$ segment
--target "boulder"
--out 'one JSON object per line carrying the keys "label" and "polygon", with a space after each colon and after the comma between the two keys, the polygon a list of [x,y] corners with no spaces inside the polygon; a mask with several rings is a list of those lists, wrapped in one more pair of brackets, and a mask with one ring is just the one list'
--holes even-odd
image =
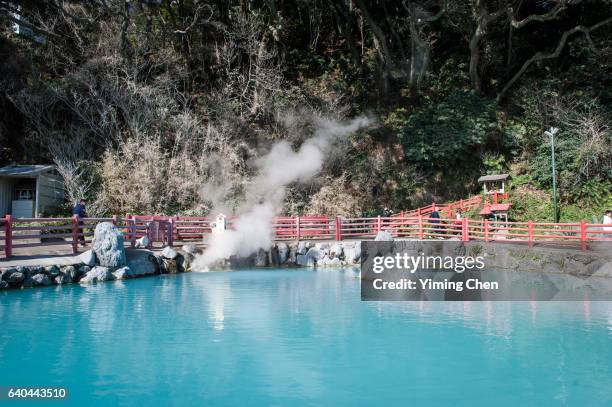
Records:
{"label": "boulder", "polygon": [[51,280],[50,280],[48,275],[40,273],[31,277],[32,281],[35,286],[46,286],[51,285]]}
{"label": "boulder", "polygon": [[304,255],[307,253],[308,249],[308,242],[304,242],[300,241],[297,246],[296,253],[296,254],[300,255]]}
{"label": "boulder", "polygon": [[194,256],[202,253],[202,249],[201,251],[195,244],[187,244],[182,246],[181,250],[186,253],[190,254]]}
{"label": "boulder", "polygon": [[41,266],[30,266],[26,268],[27,270],[26,275],[31,277],[37,274],[43,274],[45,273],[45,269]]}
{"label": "boulder", "polygon": [[325,255],[324,257],[317,262],[317,265],[328,266],[330,265],[331,260],[329,256]]}
{"label": "boulder", "polygon": [[297,264],[301,266],[312,267],[316,267],[316,266],[320,259],[324,258],[324,254],[321,258],[321,252],[315,247],[311,247],[305,255],[299,254],[297,256]]}
{"label": "boulder", "polygon": [[61,274],[54,278],[54,282],[59,285],[68,284],[73,282],[73,281],[68,275],[64,274]]}
{"label": "boulder", "polygon": [[176,259],[178,271],[181,272],[186,272],[191,271],[191,264],[192,264],[195,257],[194,255],[189,253],[180,251]]}
{"label": "boulder", "polygon": [[297,261],[297,245],[293,244],[289,246],[289,252],[288,257],[286,261],[288,263],[295,264]]}
{"label": "boulder", "polygon": [[26,276],[21,283],[21,286],[25,288],[29,288],[34,286],[34,281],[31,276]]}
{"label": "boulder", "polygon": [[144,236],[140,238],[135,241],[135,247],[138,248],[145,248],[149,247],[150,243],[150,241],[149,237],[145,235],[146,236]]}
{"label": "boulder", "polygon": [[377,241],[393,241],[394,239],[390,232],[388,231],[379,231],[376,236],[374,240]]}
{"label": "boulder", "polygon": [[278,250],[277,246],[273,246],[268,253],[268,258],[267,260],[269,265],[276,267],[280,265]]}
{"label": "boulder", "polygon": [[1,280],[0,281],[0,289],[5,289],[9,287],[9,283],[7,281]]}
{"label": "boulder", "polygon": [[343,249],[341,245],[337,243],[331,246],[329,250],[329,256],[332,258],[337,257],[341,257],[343,253]]}
{"label": "boulder", "polygon": [[110,281],[115,279],[115,277],[112,273],[108,267],[100,266],[96,266],[80,279],[79,283],[84,284],[95,283],[105,281]]}
{"label": "boulder", "polygon": [[126,259],[123,234],[115,225],[109,222],[102,222],[97,225],[94,232],[93,250],[95,253],[97,265],[98,264],[103,267],[121,267],[126,265]]}
{"label": "boulder", "polygon": [[92,268],[92,267],[84,265],[84,266],[79,267],[78,270],[76,268],[75,270],[78,277],[82,276],[88,273]]}
{"label": "boulder", "polygon": [[134,276],[130,268],[126,266],[124,266],[112,272],[112,273],[115,278],[115,279],[120,280],[134,277]]}
{"label": "boulder", "polygon": [[[60,270],[60,276],[57,277],[62,277],[60,280],[64,283],[72,282],[76,282],[80,276],[86,274],[86,272],[81,273],[81,274],[77,271],[76,267],[75,267],[71,265],[63,267]],[[87,271],[89,271],[89,267],[88,266],[84,266],[82,267],[87,267]]]}
{"label": "boulder", "polygon": [[56,265],[51,265],[53,266],[49,266],[45,267],[45,274],[47,274],[52,280],[60,274],[60,268]]}
{"label": "boulder", "polygon": [[10,274],[6,279],[7,282],[11,284],[20,284],[23,282],[26,277],[22,272],[15,271],[15,272]]}
{"label": "boulder", "polygon": [[1,271],[0,272],[0,281],[8,281],[8,279],[12,274],[17,272],[17,269],[13,268],[8,268],[10,269],[4,269]]}
{"label": "boulder", "polygon": [[285,263],[288,259],[289,255],[289,248],[287,244],[281,242],[276,245],[276,246],[278,253],[278,258],[279,264],[281,264]]}
{"label": "boulder", "polygon": [[264,267],[268,265],[267,258],[267,254],[265,250],[263,249],[259,249],[256,254],[255,257],[254,262],[256,267]]}
{"label": "boulder", "polygon": [[176,260],[164,258],[162,256],[161,261],[161,272],[164,274],[174,274],[178,273],[178,268]]}
{"label": "boulder", "polygon": [[138,276],[158,274],[160,271],[161,260],[156,257],[152,251],[148,250],[139,249],[137,250],[128,250],[126,253],[127,266],[131,269],[134,276]]}
{"label": "boulder", "polygon": [[351,264],[360,262],[361,256],[361,242],[355,242],[353,243],[347,243],[343,244],[344,259],[347,263]]}
{"label": "boulder", "polygon": [[96,259],[96,255],[94,251],[92,250],[87,250],[79,255],[78,258],[79,262],[84,264],[84,265],[92,267],[95,266]]}
{"label": "boulder", "polygon": [[337,257],[335,257],[330,260],[329,265],[334,267],[341,266],[342,264],[341,260]]}
{"label": "boulder", "polygon": [[297,254],[296,257],[296,263],[298,266],[309,267],[315,267],[316,265],[315,259],[311,257],[307,257],[307,255],[303,254]]}
{"label": "boulder", "polygon": [[161,255],[162,257],[168,259],[174,260],[178,256],[178,252],[171,247],[169,246],[165,246],[161,253]]}

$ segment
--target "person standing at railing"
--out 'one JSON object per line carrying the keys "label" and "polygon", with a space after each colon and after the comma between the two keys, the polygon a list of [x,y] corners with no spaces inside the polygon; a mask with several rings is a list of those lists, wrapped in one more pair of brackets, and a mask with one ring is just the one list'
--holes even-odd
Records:
{"label": "person standing at railing", "polygon": [[73,215],[75,215],[79,218],[78,225],[79,241],[82,246],[86,246],[85,238],[84,234],[83,223],[82,218],[86,218],[88,216],[86,210],[86,199],[82,199],[73,207]]}
{"label": "person standing at railing", "polygon": [[607,234],[607,237],[612,237],[612,211],[610,210],[606,210],[606,211],[603,218],[603,224],[606,225],[610,225],[608,226],[604,226],[603,229]]}
{"label": "person standing at railing", "polygon": [[453,222],[454,229],[457,234],[461,235],[462,223],[462,214],[461,209],[457,209],[456,212],[454,223]]}

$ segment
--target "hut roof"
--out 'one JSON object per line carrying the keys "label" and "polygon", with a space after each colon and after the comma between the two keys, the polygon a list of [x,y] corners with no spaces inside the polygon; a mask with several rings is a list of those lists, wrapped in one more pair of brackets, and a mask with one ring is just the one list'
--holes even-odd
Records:
{"label": "hut roof", "polygon": [[493,174],[495,175],[491,175],[481,176],[478,180],[479,183],[505,180],[509,178],[509,174]]}
{"label": "hut roof", "polygon": [[30,178],[38,176],[39,174],[47,172],[55,169],[55,165],[13,165],[0,168],[0,177],[17,177]]}

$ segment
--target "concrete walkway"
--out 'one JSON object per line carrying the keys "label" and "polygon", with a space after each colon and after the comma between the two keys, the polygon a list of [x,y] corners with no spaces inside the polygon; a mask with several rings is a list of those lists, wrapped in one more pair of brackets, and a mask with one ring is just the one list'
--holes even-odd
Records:
{"label": "concrete walkway", "polygon": [[[21,253],[17,251],[10,259],[0,258],[0,269],[23,266],[47,266],[56,265],[60,266],[65,265],[70,265],[78,263],[77,257],[81,253],[90,249],[91,245],[84,247],[80,246],[76,255],[72,253],[71,246],[66,246],[60,245],[54,250],[47,247],[39,247],[23,249]],[[129,243],[125,243],[126,251],[134,250]],[[162,247],[154,247],[149,250],[156,252],[161,251]]]}

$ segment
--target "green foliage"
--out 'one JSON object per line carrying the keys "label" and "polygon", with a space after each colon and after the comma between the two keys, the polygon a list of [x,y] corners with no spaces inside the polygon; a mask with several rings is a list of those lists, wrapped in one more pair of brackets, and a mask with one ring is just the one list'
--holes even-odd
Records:
{"label": "green foliage", "polygon": [[[533,54],[553,49],[566,27],[591,26],[610,14],[610,2],[573,2],[556,19],[510,31],[504,17],[489,25],[481,39],[477,71],[484,88],[478,94],[469,71],[471,53],[468,44],[476,26],[474,2],[449,2],[436,22],[414,21],[405,6],[418,3],[398,0],[253,2],[188,0],[180,2],[133,2],[132,12],[124,16],[124,2],[109,2],[105,12],[91,2],[80,2],[77,8],[70,2],[18,2],[31,23],[59,32],[40,45],[13,34],[7,22],[0,26],[0,83],[5,91],[0,97],[0,162],[51,163],[50,139],[66,134],[70,140],[89,139],[85,173],[91,184],[86,192],[76,191],[90,199],[92,212],[115,211],[136,195],[129,208],[143,212],[206,213],[209,203],[201,200],[197,189],[210,179],[217,154],[230,164],[223,172],[237,192],[253,173],[250,164],[273,140],[286,139],[297,147],[307,132],[303,128],[287,130],[278,118],[303,111],[340,119],[368,112],[377,119],[378,128],[349,137],[351,145],[342,162],[329,166],[309,186],[288,195],[285,207],[291,214],[305,211],[318,191],[331,184],[356,194],[362,210],[375,214],[384,206],[400,210],[436,201],[464,198],[478,191],[476,180],[481,174],[511,171],[515,188],[530,187],[533,193],[518,196],[512,215],[517,219],[551,220],[549,192],[551,181],[550,144],[541,133],[551,125],[560,128],[556,148],[562,220],[598,212],[609,203],[612,178],[611,113],[612,67],[592,48],[609,49],[609,27],[596,30],[588,41],[580,32],[570,38],[560,58],[532,65],[499,104],[493,99],[514,72]],[[526,3],[513,5],[517,18],[545,12]],[[438,2],[422,3],[414,15],[437,15]],[[426,62],[423,81],[411,82],[418,61]],[[235,208],[243,197],[240,192],[224,198],[228,207]],[[422,43],[417,47],[410,23],[417,23]],[[118,154],[125,143],[141,146],[128,154]],[[102,157],[113,156],[102,172]],[[482,4],[491,13],[495,4]],[[139,172],[145,161],[151,166]]]}
{"label": "green foliage", "polygon": [[554,220],[552,203],[550,196],[540,191],[521,190],[519,193],[513,193],[510,198],[512,206],[509,212],[509,218],[513,221],[522,221],[535,220],[549,222],[553,222]]}
{"label": "green foliage", "polygon": [[444,100],[437,104],[428,104],[421,108],[416,110],[406,118],[399,135],[400,141],[404,147],[407,160],[416,164],[419,168],[427,170],[467,168],[479,167],[479,159],[480,153],[488,139],[497,129],[495,113],[496,109],[494,101],[480,96],[473,92],[460,90],[452,93]]}
{"label": "green foliage", "polygon": [[488,152],[483,155],[482,163],[486,174],[497,174],[502,172],[506,169],[507,165],[506,158],[504,155]]}
{"label": "green foliage", "polygon": [[583,206],[595,208],[608,208],[612,207],[612,182],[608,181],[602,181],[598,179],[591,179],[576,188],[571,190],[569,196],[571,202],[578,202]]}
{"label": "green foliage", "polygon": [[[610,194],[610,185],[599,182],[594,182],[589,184],[585,189],[584,196],[575,200],[580,203],[572,203],[562,202],[559,204],[560,218],[560,222],[578,222],[582,220],[602,222],[603,212],[612,206],[612,197]],[[509,215],[512,221],[526,221],[530,220],[552,222],[553,218],[552,191],[542,191],[521,187],[513,191],[510,196],[510,200],[512,205]],[[599,197],[599,199],[591,199],[594,197]]]}

